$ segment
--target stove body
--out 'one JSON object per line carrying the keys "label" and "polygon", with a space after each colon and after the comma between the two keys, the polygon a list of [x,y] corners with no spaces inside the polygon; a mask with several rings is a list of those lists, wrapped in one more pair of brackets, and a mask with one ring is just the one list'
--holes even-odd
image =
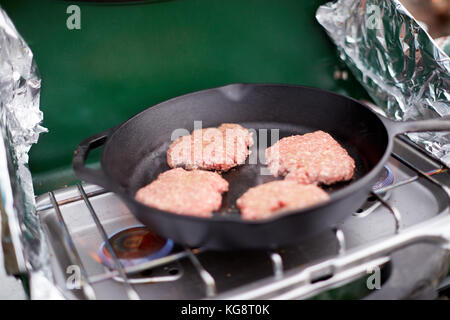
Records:
{"label": "stove body", "polygon": [[[208,299],[297,299],[314,297],[323,298],[412,298],[437,297],[437,290],[448,269],[448,255],[446,250],[450,239],[449,195],[450,176],[442,166],[402,139],[397,139],[394,153],[388,163],[394,177],[394,183],[369,195],[366,204],[335,229],[318,235],[303,243],[274,251],[230,252],[218,252],[176,246],[170,254],[161,258],[118,270],[105,267],[98,254],[100,247],[107,237],[122,229],[140,224],[115,195],[93,185],[80,185],[62,189],[40,196],[37,201],[38,212],[52,248],[52,264],[57,285],[66,298],[85,299]],[[341,293],[333,293],[329,289],[344,286],[354,288]],[[379,286],[370,283],[376,278],[370,276],[379,277]]]}

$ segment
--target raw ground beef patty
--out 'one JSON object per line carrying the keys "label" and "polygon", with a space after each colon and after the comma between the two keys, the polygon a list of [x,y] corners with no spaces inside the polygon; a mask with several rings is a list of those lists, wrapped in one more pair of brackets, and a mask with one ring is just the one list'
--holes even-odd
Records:
{"label": "raw ground beef patty", "polygon": [[355,163],[354,159],[350,157],[346,150],[328,133],[321,131],[316,132],[292,136],[281,139],[275,144],[266,150],[266,157],[269,169],[273,175],[277,176],[281,175],[286,177],[287,180],[294,180],[301,184],[321,183],[328,185],[341,181],[347,181],[353,178],[355,167]]}
{"label": "raw ground beef patty", "polygon": [[315,185],[303,185],[299,184],[294,181],[282,180],[284,181],[274,181],[251,188],[244,193],[237,201],[237,205],[240,210],[243,219],[250,220],[264,219],[278,213],[290,210],[299,209],[307,207],[328,200],[330,196],[323,190]]}
{"label": "raw ground beef patty", "polygon": [[186,169],[200,169],[226,171],[234,167],[244,163],[250,152],[249,147],[253,145],[253,139],[251,134],[248,130],[237,124],[223,124],[216,128],[196,129],[190,135],[181,137],[174,141],[170,146],[167,153],[167,162],[170,167],[182,167]]}
{"label": "raw ground beef patty", "polygon": [[162,210],[184,215],[189,215],[201,217],[210,217],[212,212],[220,208],[222,201],[222,193],[228,191],[228,182],[221,177],[218,173],[198,170],[187,171],[181,168],[177,168],[166,171],[160,174],[157,179],[152,182],[148,185],[138,190],[135,196],[136,199],[146,205]]}

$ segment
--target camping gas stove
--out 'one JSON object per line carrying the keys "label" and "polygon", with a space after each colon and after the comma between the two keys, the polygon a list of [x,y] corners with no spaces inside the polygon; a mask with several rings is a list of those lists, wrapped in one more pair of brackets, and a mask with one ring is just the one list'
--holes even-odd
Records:
{"label": "camping gas stove", "polygon": [[56,285],[65,298],[72,299],[300,299],[312,297],[323,298],[436,298],[439,289],[444,292],[448,282],[444,279],[448,271],[448,252],[450,240],[449,189],[450,175],[446,166],[428,155],[404,138],[396,138],[394,151],[385,170],[364,205],[334,229],[326,232],[297,245],[273,251],[231,252],[216,252],[203,249],[183,247],[161,238],[142,226],[115,195],[95,185],[81,184],[45,194],[37,198],[37,209],[51,249],[51,261]]}

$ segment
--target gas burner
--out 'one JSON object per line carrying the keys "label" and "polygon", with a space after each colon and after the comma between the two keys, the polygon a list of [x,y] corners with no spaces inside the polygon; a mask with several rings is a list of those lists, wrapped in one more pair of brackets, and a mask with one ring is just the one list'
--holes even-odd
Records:
{"label": "gas burner", "polygon": [[[110,243],[123,267],[128,267],[140,264],[144,262],[152,260],[166,256],[172,251],[174,244],[171,239],[165,239],[154,233],[143,226],[133,226],[118,231],[109,238]],[[104,242],[103,242],[99,249],[99,255],[104,265],[111,269],[115,269],[115,264]]]}
{"label": "gas burner", "polygon": [[[366,203],[363,204],[353,215],[357,217],[361,217],[362,218],[367,216],[380,206],[382,204],[378,201],[376,201],[376,197],[374,195],[370,195],[367,199]],[[384,167],[376,183],[373,185],[372,190],[375,191],[390,185],[394,183],[394,176],[391,170],[388,166],[384,166]],[[384,201],[388,200],[391,194],[389,190],[387,192],[379,194],[379,195]]]}
{"label": "gas burner", "polygon": [[394,182],[394,178],[393,174],[391,170],[388,166],[384,166],[379,178],[375,184],[373,185],[372,190],[376,191],[377,190],[385,187],[392,184]]}

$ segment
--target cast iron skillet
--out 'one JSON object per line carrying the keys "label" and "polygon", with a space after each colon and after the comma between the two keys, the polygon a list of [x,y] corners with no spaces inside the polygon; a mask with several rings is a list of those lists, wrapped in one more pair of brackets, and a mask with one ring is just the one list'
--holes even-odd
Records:
{"label": "cast iron skillet", "polygon": [[[192,93],[169,100],[147,109],[122,124],[84,140],[78,147],[73,160],[73,169],[80,179],[99,185],[118,194],[138,220],[162,236],[173,239],[177,243],[193,247],[204,247],[214,249],[269,249],[296,243],[316,233],[335,226],[361,206],[391,153],[394,135],[408,132],[450,130],[450,121],[439,119],[410,122],[395,122],[377,115],[361,103],[348,97],[319,89],[289,85],[234,84]],[[200,218],[175,214],[148,207],[134,200],[134,194],[141,187],[149,183],[162,172],[169,169],[166,160],[166,152],[171,141],[172,131],[183,127],[191,132],[195,122],[201,120],[203,128],[217,126],[223,123],[239,123],[248,128],[259,129],[279,129],[280,137],[320,130],[330,133],[345,147],[356,162],[355,178],[350,183],[342,183],[326,188],[332,198],[325,203],[294,212],[290,212],[259,221],[245,221],[241,219],[235,205],[235,200],[250,187],[276,178],[269,176],[263,176],[258,173],[263,164],[255,165],[246,164],[222,175],[230,184],[230,191],[224,195],[222,209],[210,218]],[[99,171],[84,166],[89,151],[103,145]],[[260,138],[255,152],[264,151],[266,142],[270,146],[270,130],[266,140]]]}

